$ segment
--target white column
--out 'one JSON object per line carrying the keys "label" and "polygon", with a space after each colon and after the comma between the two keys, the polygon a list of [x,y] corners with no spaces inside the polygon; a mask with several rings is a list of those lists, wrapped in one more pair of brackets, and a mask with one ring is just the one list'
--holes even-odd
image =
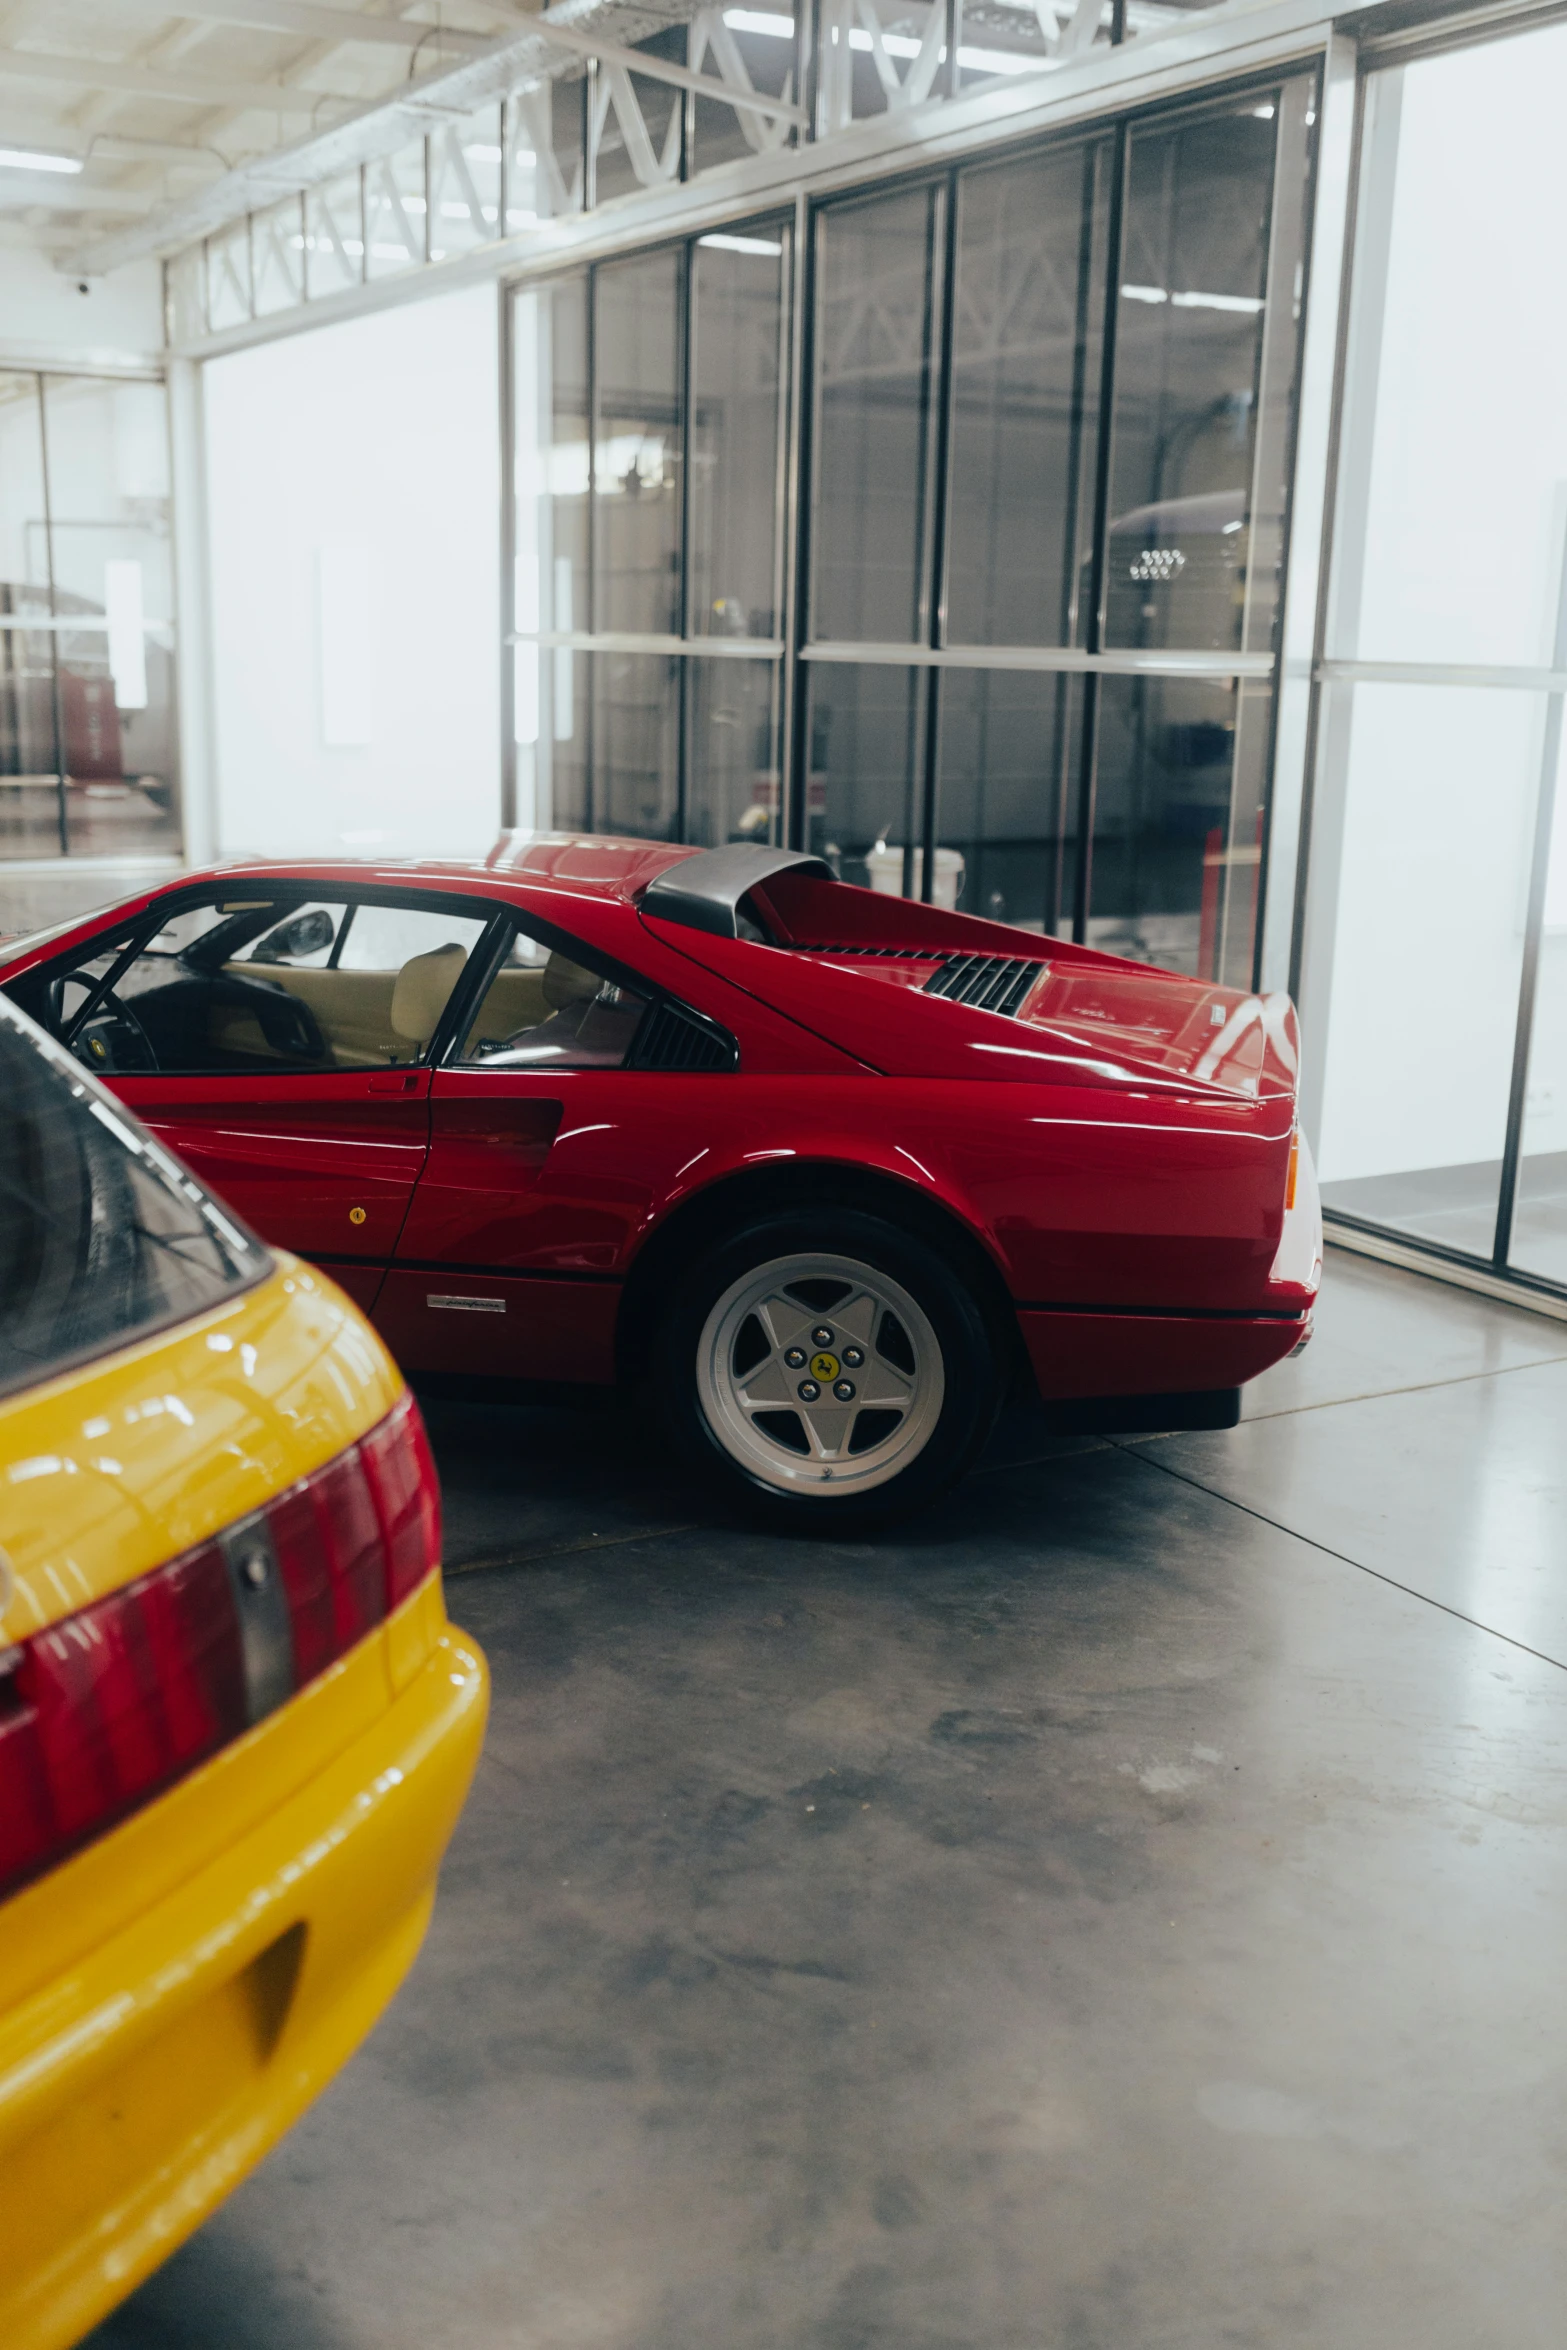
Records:
{"label": "white column", "polygon": [[203,420],[203,374],[200,362],[171,357],[168,369],[176,635],[176,669],[185,858],[192,866],[210,862],[217,853],[217,782],[212,697],[206,472]]}

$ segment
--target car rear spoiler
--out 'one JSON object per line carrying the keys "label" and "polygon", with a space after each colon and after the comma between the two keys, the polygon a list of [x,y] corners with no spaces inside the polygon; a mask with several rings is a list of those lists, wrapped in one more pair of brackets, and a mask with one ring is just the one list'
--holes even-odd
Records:
{"label": "car rear spoiler", "polygon": [[805,852],[736,843],[680,861],[659,875],[643,892],[640,906],[647,914],[724,937],[739,936],[739,903],[751,889],[788,868],[819,879],[837,879],[824,859]]}

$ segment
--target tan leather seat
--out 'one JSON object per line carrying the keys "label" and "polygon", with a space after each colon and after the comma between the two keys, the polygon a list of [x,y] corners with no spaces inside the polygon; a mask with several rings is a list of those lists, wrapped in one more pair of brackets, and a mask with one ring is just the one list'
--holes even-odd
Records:
{"label": "tan leather seat", "polygon": [[597,996],[603,983],[597,974],[579,965],[557,952],[551,952],[545,966],[542,988],[545,1003],[553,1012],[589,1002]]}
{"label": "tan leather seat", "polygon": [[392,992],[389,1016],[391,1029],[398,1038],[421,1047],[429,1043],[466,962],[466,950],[454,942],[410,958],[399,970]]}

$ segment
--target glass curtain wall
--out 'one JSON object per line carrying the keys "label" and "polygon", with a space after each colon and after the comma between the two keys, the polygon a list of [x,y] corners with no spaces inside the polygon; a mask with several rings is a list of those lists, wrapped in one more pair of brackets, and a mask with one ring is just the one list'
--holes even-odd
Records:
{"label": "glass curtain wall", "polygon": [[33,858],[178,848],[180,833],[178,755],[175,731],[173,599],[165,393],[161,384],[14,372],[0,374],[0,857]]}
{"label": "glass curtain wall", "polygon": [[799,348],[799,522],[786,567],[791,225],[768,218],[519,289],[512,309],[516,819],[713,843],[787,837],[820,851],[843,876],[1245,986],[1254,970],[1315,83],[1302,76],[825,202],[814,211]]}
{"label": "glass curtain wall", "polygon": [[781,820],[782,518],[790,223],[767,219],[519,290],[512,300],[511,361],[515,426],[512,587],[515,821],[524,826],[578,828],[710,844],[777,839]]}
{"label": "glass curtain wall", "polygon": [[1567,306],[1558,296],[1553,149],[1567,94],[1567,29],[1559,25],[1373,72],[1367,82],[1337,523],[1321,699],[1302,985],[1325,1202],[1331,1214],[1492,1270],[1567,1289],[1567,797],[1560,776],[1567,669],[1567,421],[1557,389],[1567,368]]}
{"label": "glass curtain wall", "polygon": [[846,876],[1232,983],[1250,984],[1253,965],[1299,318],[1313,80],[1301,76],[1281,86],[822,208],[816,219],[807,628],[801,650],[806,836]]}

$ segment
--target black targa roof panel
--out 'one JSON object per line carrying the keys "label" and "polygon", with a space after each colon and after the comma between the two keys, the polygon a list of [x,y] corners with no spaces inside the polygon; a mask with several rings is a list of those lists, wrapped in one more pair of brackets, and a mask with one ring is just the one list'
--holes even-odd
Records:
{"label": "black targa roof panel", "polygon": [[825,860],[805,852],[735,843],[682,861],[658,876],[644,891],[641,902],[645,913],[724,937],[739,936],[738,904],[750,890],[783,870],[794,870],[832,881],[836,877]]}

